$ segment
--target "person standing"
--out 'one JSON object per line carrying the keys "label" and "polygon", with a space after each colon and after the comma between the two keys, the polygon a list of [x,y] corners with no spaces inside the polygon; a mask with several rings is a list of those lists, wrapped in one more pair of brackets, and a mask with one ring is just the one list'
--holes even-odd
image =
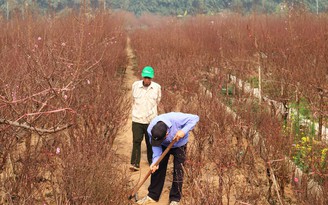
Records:
{"label": "person standing", "polygon": [[[186,150],[190,131],[195,127],[199,120],[199,116],[192,114],[177,112],[172,112],[163,114],[156,117],[152,120],[147,130],[151,143],[153,151],[153,162],[150,168],[152,171],[151,182],[148,188],[148,195],[136,202],[139,204],[146,204],[153,203],[158,201],[162,192],[165,180],[167,167],[170,155],[174,155],[173,166],[173,180],[169,195],[170,205],[178,205],[181,198],[183,179],[184,174],[183,167],[186,157]],[[154,165],[164,151],[174,139],[176,141],[172,147],[160,162],[159,165]]]}
{"label": "person standing", "polygon": [[154,70],[151,66],[147,66],[143,68],[141,75],[143,79],[138,81],[134,82],[132,86],[132,95],[133,99],[132,110],[132,123],[133,145],[130,164],[130,170],[134,171],[138,171],[140,166],[141,150],[141,143],[145,135],[145,139],[147,150],[147,158],[149,165],[152,163],[152,150],[149,139],[147,131],[148,126],[151,120],[158,115],[158,109],[157,107],[161,99],[161,87],[159,84],[152,81],[154,77]]}

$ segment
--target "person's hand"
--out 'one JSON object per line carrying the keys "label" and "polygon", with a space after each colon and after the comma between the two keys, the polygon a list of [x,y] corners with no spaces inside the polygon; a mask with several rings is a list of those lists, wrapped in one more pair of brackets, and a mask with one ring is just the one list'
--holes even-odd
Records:
{"label": "person's hand", "polygon": [[185,136],[185,134],[182,130],[178,130],[180,131],[176,131],[178,132],[176,133],[174,138],[172,139],[178,141]]}
{"label": "person's hand", "polygon": [[156,165],[152,165],[151,164],[150,169],[152,172],[153,174],[157,169],[158,171],[159,166],[159,165],[154,166]]}

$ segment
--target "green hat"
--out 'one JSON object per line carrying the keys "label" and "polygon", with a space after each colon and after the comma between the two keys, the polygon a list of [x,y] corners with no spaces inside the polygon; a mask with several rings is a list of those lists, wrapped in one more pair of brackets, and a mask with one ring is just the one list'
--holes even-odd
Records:
{"label": "green hat", "polygon": [[143,78],[145,77],[154,78],[154,71],[152,67],[148,66],[147,66],[143,68],[142,73],[143,74],[141,74]]}

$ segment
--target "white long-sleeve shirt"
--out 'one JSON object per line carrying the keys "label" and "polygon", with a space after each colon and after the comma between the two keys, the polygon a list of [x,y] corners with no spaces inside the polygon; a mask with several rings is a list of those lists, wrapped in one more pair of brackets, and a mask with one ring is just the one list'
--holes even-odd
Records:
{"label": "white long-sleeve shirt", "polygon": [[145,124],[149,124],[152,119],[158,115],[158,110],[157,106],[161,99],[161,87],[159,84],[152,81],[150,85],[147,87],[143,86],[143,81],[141,80],[133,83],[132,88],[133,105],[132,106],[132,121],[135,122]]}

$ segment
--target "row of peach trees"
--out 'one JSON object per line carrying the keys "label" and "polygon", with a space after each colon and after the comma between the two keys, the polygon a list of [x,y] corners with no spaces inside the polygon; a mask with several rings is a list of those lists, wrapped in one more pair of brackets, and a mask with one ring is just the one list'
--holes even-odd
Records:
{"label": "row of peach trees", "polygon": [[[258,74],[258,67],[262,68],[266,79],[279,83],[266,83],[264,93],[275,99],[283,102],[289,107],[288,101],[295,101],[295,93],[311,100],[311,109],[317,113],[318,118],[324,119],[327,115],[327,108],[324,100],[327,96],[327,75],[324,65],[327,55],[324,44],[326,32],[326,17],[315,17],[304,13],[302,23],[296,19],[301,16],[298,12],[283,16],[253,16],[245,17],[234,15],[227,15],[179,19],[167,18],[151,20],[146,17],[140,19],[145,25],[130,35],[139,66],[152,65],[155,69],[156,75],[155,80],[163,86],[163,103],[165,112],[177,110],[187,112],[197,113],[202,118],[195,133],[194,143],[189,147],[189,160],[186,167],[187,181],[186,185],[197,189],[186,189],[184,203],[189,204],[227,204],[235,202],[254,204],[285,204],[289,202],[310,201],[315,204],[326,204],[328,199],[325,195],[320,195],[321,199],[307,193],[307,188],[293,174],[290,169],[288,157],[292,157],[293,145],[299,139],[291,124],[278,117],[264,104],[259,104],[258,100],[253,98],[241,90],[236,89],[233,97],[222,95],[221,90],[227,83],[227,75],[232,74],[241,79],[245,80]],[[311,155],[311,170],[309,178],[315,178],[322,187],[321,193],[326,193],[328,189],[327,155],[315,155],[325,144],[320,143],[317,145],[313,144]],[[284,190],[292,185],[296,198]],[[316,31],[316,37],[312,39],[308,32]],[[240,117],[235,117],[234,112]],[[254,147],[254,142],[259,145]]]}
{"label": "row of peach trees", "polygon": [[30,13],[23,19],[18,17],[8,21],[0,21],[0,71],[1,75],[0,84],[0,204],[118,204],[128,197],[122,192],[116,190],[126,190],[128,180],[124,174],[118,174],[117,158],[112,147],[115,137],[128,116],[129,108],[129,103],[124,97],[125,92],[122,86],[122,82],[127,61],[125,52],[126,42],[126,36],[122,14],[100,14],[86,15],[82,12],[65,16],[47,17]]}

